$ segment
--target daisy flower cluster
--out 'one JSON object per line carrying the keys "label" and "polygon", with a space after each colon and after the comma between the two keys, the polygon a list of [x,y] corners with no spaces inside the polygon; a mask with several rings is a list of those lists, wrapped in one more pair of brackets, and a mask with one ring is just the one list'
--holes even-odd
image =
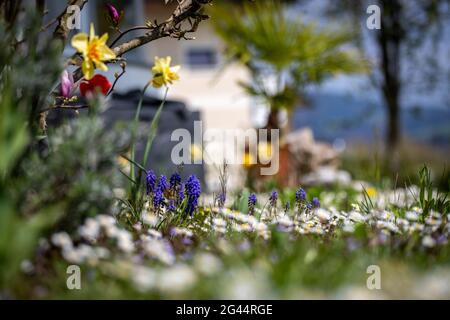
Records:
{"label": "daisy flower cluster", "polygon": [[[447,246],[450,232],[450,215],[431,210],[427,216],[420,207],[406,206],[407,201],[395,205],[403,205],[401,213],[376,207],[367,212],[355,204],[351,211],[339,210],[334,205],[322,206],[327,202],[314,197],[310,202],[306,191],[300,187],[296,192],[293,205],[282,204],[279,192],[273,191],[267,196],[250,193],[247,200],[248,209],[244,212],[221,206],[199,207],[198,202],[200,194],[198,178],[190,176],[184,183],[178,173],[167,179],[163,176],[158,177],[150,170],[146,181],[148,196],[145,208],[139,221],[130,226],[119,217],[100,215],[86,219],[73,236],[63,231],[51,235],[49,250],[56,249],[65,261],[102,269],[109,277],[130,281],[138,292],[155,294],[166,297],[179,297],[202,284],[205,280],[225,275],[226,256],[263,249],[278,234],[285,234],[291,243],[305,239],[319,240],[344,239],[349,253],[361,247],[404,247],[410,245],[423,252],[433,252]],[[260,280],[268,277],[264,264],[255,266],[250,277],[243,281],[225,281],[223,285],[225,297],[261,297],[258,293],[262,284]],[[248,274],[248,269],[239,267],[229,275],[230,279],[240,279],[240,275]],[[305,255],[305,261],[313,261],[317,256],[317,252],[311,249]],[[377,195],[393,200],[393,194],[400,194],[402,189]],[[358,236],[359,230],[365,230],[366,236],[362,241]],[[267,199],[259,204],[258,199]],[[326,192],[321,197],[326,198]]]}

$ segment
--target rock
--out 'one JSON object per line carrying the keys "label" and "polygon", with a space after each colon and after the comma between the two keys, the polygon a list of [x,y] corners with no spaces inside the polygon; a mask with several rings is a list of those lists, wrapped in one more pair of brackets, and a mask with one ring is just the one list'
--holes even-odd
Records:
{"label": "rock", "polygon": [[349,173],[345,171],[341,170],[337,170],[332,167],[320,167],[316,169],[316,171],[305,175],[301,178],[302,184],[307,185],[329,185],[333,184],[348,185],[351,183],[351,177]]}
{"label": "rock", "polygon": [[339,153],[329,143],[315,142],[312,130],[309,128],[302,128],[286,135],[283,145],[289,151],[289,172],[294,172],[297,174],[296,183],[308,183],[312,184],[316,183],[327,184],[331,184],[336,182],[346,184],[350,182],[350,175],[343,171],[337,171],[337,167],[339,163]]}

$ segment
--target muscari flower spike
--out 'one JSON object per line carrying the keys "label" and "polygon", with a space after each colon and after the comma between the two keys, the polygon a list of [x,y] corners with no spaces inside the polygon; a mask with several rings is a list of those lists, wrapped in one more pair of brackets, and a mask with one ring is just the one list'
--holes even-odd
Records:
{"label": "muscari flower spike", "polygon": [[186,183],[186,184],[187,202],[186,212],[192,217],[193,213],[197,207],[198,201],[199,196],[200,198],[201,190],[201,186],[200,182],[196,176],[195,175],[191,175],[188,179]]}
{"label": "muscari flower spike", "polygon": [[153,204],[155,209],[158,210],[164,202],[163,190],[161,188],[157,187],[154,193],[153,200]]}
{"label": "muscari flower spike", "polygon": [[156,187],[162,190],[162,192],[166,191],[169,187],[167,180],[167,178],[163,175],[161,175],[158,181],[158,186]]}
{"label": "muscari flower spike", "polygon": [[285,212],[287,213],[290,209],[290,203],[288,202],[286,202],[285,207]]}
{"label": "muscari flower spike", "polygon": [[269,198],[271,206],[275,207],[277,203],[278,197],[278,192],[276,191],[272,191],[270,198]]}
{"label": "muscari flower spike", "polygon": [[296,202],[298,203],[303,202],[306,198],[306,193],[304,189],[303,188],[299,188],[296,192],[295,199],[296,197]]}
{"label": "muscari flower spike", "polygon": [[251,193],[248,198],[248,202],[249,214],[252,215],[254,214],[254,210],[257,202],[257,198],[255,193]]}
{"label": "muscari flower spike", "polygon": [[219,207],[223,207],[225,203],[226,199],[226,197],[225,193],[220,193],[217,197],[218,205]]}
{"label": "muscari flower spike", "polygon": [[185,188],[183,184],[180,184],[180,186],[176,196],[176,201],[177,205],[181,204],[183,202],[185,195]]}
{"label": "muscari flower spike", "polygon": [[173,212],[176,211],[175,203],[174,200],[169,200],[168,206],[167,209],[169,212]]}
{"label": "muscari flower spike", "polygon": [[147,195],[148,195],[154,192],[155,191],[156,183],[156,176],[153,170],[149,170],[147,173],[146,179]]}
{"label": "muscari flower spike", "polygon": [[181,185],[181,175],[180,177],[179,173],[175,172],[175,174],[174,172],[170,178],[170,189],[174,190],[179,186]]}
{"label": "muscari flower spike", "polygon": [[311,203],[313,208],[317,208],[320,207],[320,202],[318,198],[313,198],[312,202]]}
{"label": "muscari flower spike", "polygon": [[156,188],[154,194],[153,201],[154,207],[155,209],[159,209],[164,202],[164,192],[168,189],[168,185],[167,178],[163,175],[162,174],[158,180]]}

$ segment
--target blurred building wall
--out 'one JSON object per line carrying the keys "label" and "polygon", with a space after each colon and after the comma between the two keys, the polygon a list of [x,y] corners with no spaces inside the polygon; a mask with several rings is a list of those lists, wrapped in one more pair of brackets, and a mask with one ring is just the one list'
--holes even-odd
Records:
{"label": "blurred building wall", "polygon": [[[200,111],[204,130],[211,128],[217,129],[252,128],[255,124],[252,115],[252,100],[247,96],[239,85],[238,81],[248,82],[249,75],[244,68],[237,65],[224,67],[225,59],[222,54],[223,45],[212,29],[207,21],[203,21],[196,32],[187,36],[194,36],[196,40],[178,40],[171,38],[160,39],[150,43],[125,55],[127,62],[127,71],[117,84],[116,91],[122,93],[135,89],[142,89],[146,82],[151,79],[151,68],[155,56],[163,57],[172,56],[172,64],[181,66],[180,74],[181,80],[173,84],[170,88],[168,98],[172,100],[179,100],[185,103],[189,109]],[[132,26],[144,25],[146,21],[154,21],[163,22],[169,18],[176,4],[165,5],[163,0],[129,0],[118,5],[118,8],[123,8],[125,12],[125,18],[122,24],[122,29]],[[104,19],[104,4],[108,1],[98,0],[92,0],[87,3],[82,12],[82,22],[81,31],[88,32],[90,22],[94,23],[98,34],[109,31],[111,39],[116,36],[106,27]],[[229,166],[230,174],[230,186],[238,186],[243,183],[242,166]],[[215,166],[206,166],[206,181],[211,190],[217,189],[218,173]],[[65,2],[61,1],[49,1],[49,19],[63,10]],[[114,78],[114,73],[122,71],[118,65],[112,65],[106,74],[112,82]],[[151,88],[147,93],[161,98],[164,91]],[[68,42],[65,52],[66,56],[70,56],[75,52]],[[130,34],[130,37],[142,34],[141,31]],[[222,163],[223,159],[213,159],[218,163]],[[212,153],[211,158],[217,156]],[[74,31],[72,35],[80,31]],[[124,41],[129,37],[124,37]]]}
{"label": "blurred building wall", "polygon": [[[175,83],[170,90],[170,95],[172,99],[185,101],[190,108],[200,111],[204,129],[212,128],[217,129],[250,128],[254,126],[251,115],[251,101],[238,84],[239,81],[248,81],[249,75],[244,68],[234,65],[224,68],[225,58],[222,54],[224,47],[220,40],[215,34],[208,21],[203,21],[196,32],[187,36],[193,36],[196,40],[177,40],[169,38],[160,39],[151,43],[146,48],[148,57],[160,56],[159,57],[171,56],[175,65],[181,65],[180,75],[181,81]],[[163,0],[144,1],[145,15],[149,20],[165,21],[173,11],[176,3],[171,5],[165,5]],[[211,190],[218,190],[218,174],[216,165],[206,166],[206,180]],[[239,165],[229,166],[230,176],[230,187],[242,185],[244,181],[241,173],[242,167]],[[215,158],[216,154],[207,154],[218,163],[222,163],[223,159]]]}

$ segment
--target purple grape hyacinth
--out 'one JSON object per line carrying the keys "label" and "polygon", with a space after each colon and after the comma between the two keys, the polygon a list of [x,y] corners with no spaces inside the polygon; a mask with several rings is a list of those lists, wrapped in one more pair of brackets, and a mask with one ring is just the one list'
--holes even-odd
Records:
{"label": "purple grape hyacinth", "polygon": [[161,175],[158,181],[158,186],[156,187],[162,190],[162,192],[166,191],[169,187],[167,180],[167,178],[163,175]]}
{"label": "purple grape hyacinth", "polygon": [[277,202],[278,198],[278,192],[276,191],[272,191],[270,198],[269,198],[271,206],[274,207],[276,207]]}
{"label": "purple grape hyacinth", "polygon": [[175,172],[175,174],[174,172],[170,178],[170,187],[173,191],[174,190],[179,186],[181,185],[181,175],[180,177],[179,173]]}
{"label": "purple grape hyacinth", "polygon": [[177,193],[176,197],[176,201],[177,205],[179,205],[184,201],[185,193],[185,188],[183,184],[181,184]]}
{"label": "purple grape hyacinth", "polygon": [[154,194],[153,201],[154,207],[157,211],[164,203],[164,193],[168,188],[167,178],[163,175],[162,174],[158,180],[158,181]]}
{"label": "purple grape hyacinth", "polygon": [[224,205],[226,200],[226,196],[225,193],[221,193],[217,196],[218,206],[222,208]]}
{"label": "purple grape hyacinth", "polygon": [[158,210],[164,202],[163,190],[159,187],[155,190],[153,198],[153,203],[155,210]]}
{"label": "purple grape hyacinth", "polygon": [[156,185],[156,181],[157,179],[155,174],[152,169],[147,172],[146,180],[147,194],[148,195],[154,192],[155,190]]}
{"label": "purple grape hyacinth", "polygon": [[167,209],[169,212],[175,212],[176,210],[175,204],[174,200],[169,200],[168,206]]}
{"label": "purple grape hyacinth", "polygon": [[193,216],[193,213],[197,207],[198,201],[199,196],[200,198],[201,190],[201,186],[200,182],[196,176],[195,175],[191,175],[188,179],[185,186],[186,188],[187,198],[188,196],[187,201],[186,212],[191,216]]}
{"label": "purple grape hyacinth", "polygon": [[306,198],[306,193],[304,189],[303,188],[299,188],[296,192],[295,199],[296,197],[296,202],[299,203],[305,200]]}
{"label": "purple grape hyacinth", "polygon": [[254,214],[254,210],[257,202],[257,198],[255,193],[251,193],[248,198],[248,204],[249,214],[252,215]]}
{"label": "purple grape hyacinth", "polygon": [[312,202],[311,203],[313,208],[317,208],[320,207],[320,202],[318,198],[313,198]]}

